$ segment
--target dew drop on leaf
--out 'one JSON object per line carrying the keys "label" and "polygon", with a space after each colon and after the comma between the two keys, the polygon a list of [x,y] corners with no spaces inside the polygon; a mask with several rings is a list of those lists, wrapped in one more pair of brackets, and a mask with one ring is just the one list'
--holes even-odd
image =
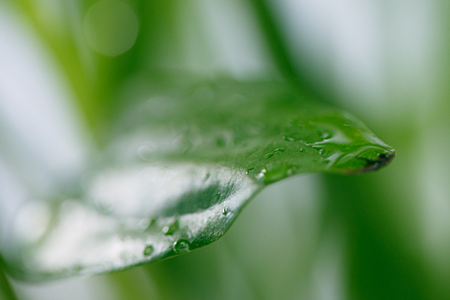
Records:
{"label": "dew drop on leaf", "polygon": [[296,169],[291,168],[289,170],[288,168],[287,174],[290,176],[294,174],[295,170]]}
{"label": "dew drop on leaf", "polygon": [[177,241],[173,244],[173,248],[176,253],[181,253],[189,251],[189,249],[190,245],[188,241],[182,239]]}
{"label": "dew drop on leaf", "polygon": [[272,157],[274,154],[275,153],[267,153],[264,157],[267,159]]}
{"label": "dew drop on leaf", "polygon": [[321,138],[326,139],[328,139],[332,137],[332,134],[328,132],[323,132],[321,136]]}
{"label": "dew drop on leaf", "polygon": [[152,245],[147,245],[144,250],[143,252],[144,256],[149,256],[153,253],[154,249]]}
{"label": "dew drop on leaf", "polygon": [[256,175],[256,178],[259,179],[263,179],[265,175],[265,174],[267,171],[266,169],[262,169],[259,174]]}
{"label": "dew drop on leaf", "polygon": [[285,135],[284,140],[287,141],[291,142],[295,140],[293,137],[286,136]]}
{"label": "dew drop on leaf", "polygon": [[144,161],[152,161],[156,158],[154,154],[155,150],[151,147],[144,145],[145,146],[140,146],[137,150],[137,154],[140,159]]}
{"label": "dew drop on leaf", "polygon": [[179,225],[178,220],[177,220],[172,223],[172,224],[164,226],[162,230],[163,234],[166,235],[172,235],[177,229],[178,231]]}
{"label": "dew drop on leaf", "polygon": [[145,219],[140,220],[138,226],[139,226],[141,230],[145,230],[149,228],[152,222],[152,220],[147,218],[143,218]]}
{"label": "dew drop on leaf", "polygon": [[210,173],[208,173],[210,172],[206,173],[203,179],[203,182],[206,182],[209,178],[210,177]]}

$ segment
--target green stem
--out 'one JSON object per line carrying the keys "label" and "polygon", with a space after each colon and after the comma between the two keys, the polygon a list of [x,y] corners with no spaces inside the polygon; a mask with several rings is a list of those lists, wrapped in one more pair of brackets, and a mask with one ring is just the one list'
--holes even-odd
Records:
{"label": "green stem", "polygon": [[[292,82],[293,86],[307,93],[316,98],[328,103],[333,103],[336,101],[332,101],[335,96],[331,89],[323,84],[324,83],[314,81],[314,79],[310,77],[310,72],[307,67],[296,66],[292,59],[292,55],[289,54],[288,46],[283,36],[283,32],[280,26],[279,21],[271,9],[268,0],[249,0],[259,21],[259,24],[265,37],[268,49],[271,53],[276,66],[283,77],[288,81]],[[328,74],[323,74],[324,78],[328,78]]]}
{"label": "green stem", "polygon": [[4,271],[2,258],[0,256],[0,300],[16,300],[18,299],[11,285],[10,284],[8,279]]}
{"label": "green stem", "polygon": [[280,72],[281,72],[283,76],[289,79],[293,79],[299,76],[298,75],[292,62],[286,46],[281,36],[280,31],[277,25],[275,18],[271,12],[268,3],[264,0],[249,0],[254,10],[259,21],[261,27],[264,34],[270,51]]}
{"label": "green stem", "polygon": [[[405,246],[404,242],[398,235],[398,231],[390,214],[389,207],[385,205],[387,199],[391,198],[386,192],[387,184],[380,174],[366,174],[362,176],[325,176],[328,196],[324,219],[324,223],[330,220],[339,220],[345,229],[346,247],[346,266],[348,289],[353,299],[367,299],[437,299],[429,295],[426,287],[429,283],[425,275],[424,267],[413,251]],[[394,199],[390,199],[387,203],[397,201]]]}

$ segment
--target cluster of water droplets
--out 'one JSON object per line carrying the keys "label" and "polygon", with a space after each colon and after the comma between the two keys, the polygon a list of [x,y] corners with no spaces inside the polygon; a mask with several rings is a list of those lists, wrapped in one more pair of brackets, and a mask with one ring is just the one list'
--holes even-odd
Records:
{"label": "cluster of water droplets", "polygon": [[255,179],[264,183],[270,183],[301,172],[303,167],[303,163],[309,164],[308,168],[318,170],[336,170],[350,168],[354,162],[355,167],[359,168],[371,160],[376,161],[381,153],[385,151],[376,141],[365,135],[372,134],[361,129],[360,133],[354,134],[352,126],[343,126],[348,124],[341,119],[337,120],[333,119],[326,121],[301,121],[293,119],[288,122],[284,133],[281,140],[274,142],[271,150],[263,152],[257,151],[253,157],[263,157],[258,161],[256,158],[252,166],[246,168],[246,174]]}
{"label": "cluster of water droplets", "polygon": [[[181,253],[189,251],[191,244],[188,239],[181,238],[179,237],[187,234],[184,232],[178,232],[181,231],[179,224],[179,219],[175,217],[175,220],[166,224],[166,225],[162,227],[161,231],[161,235],[167,237],[166,241],[171,245],[172,250],[176,253]],[[143,255],[146,257],[150,257],[154,254],[159,254],[154,252],[155,248],[152,244],[148,244],[144,246]]]}

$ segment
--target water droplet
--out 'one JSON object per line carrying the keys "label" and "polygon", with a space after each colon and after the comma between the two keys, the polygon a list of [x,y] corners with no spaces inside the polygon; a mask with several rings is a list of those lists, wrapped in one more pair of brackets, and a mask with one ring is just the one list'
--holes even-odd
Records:
{"label": "water droplet", "polygon": [[169,226],[164,226],[162,230],[163,233],[167,235],[167,233],[169,230]]}
{"label": "water droplet", "polygon": [[278,154],[281,153],[282,153],[286,150],[282,148],[278,148],[273,151]]}
{"label": "water droplet", "polygon": [[171,224],[163,227],[162,231],[164,235],[172,235],[177,229],[178,231],[179,226],[178,219]]}
{"label": "water droplet", "polygon": [[152,147],[145,145],[141,146],[137,149],[137,154],[140,159],[144,161],[151,161],[155,159],[154,150]]}
{"label": "water droplet", "polygon": [[266,169],[262,169],[259,174],[256,175],[256,179],[260,179],[264,178],[265,174],[267,171]]}
{"label": "water droplet", "polygon": [[207,172],[204,177],[203,180],[203,182],[205,182],[209,179],[210,175],[210,174],[211,173]]}
{"label": "water droplet", "polygon": [[222,213],[225,217],[226,216],[228,212],[227,213],[226,207],[224,207]]}
{"label": "water droplet", "polygon": [[339,151],[334,152],[334,153],[327,157],[325,161],[328,161],[328,166],[330,167],[338,163],[340,159],[343,155],[344,154],[340,151]]}
{"label": "water droplet", "polygon": [[321,136],[321,138],[326,139],[328,139],[332,137],[332,134],[328,132],[323,132]]}
{"label": "water droplet", "polygon": [[151,223],[152,223],[152,220],[148,218],[146,218],[141,220],[140,220],[138,224],[139,227],[143,230],[145,230],[149,228]]}
{"label": "water droplet", "polygon": [[264,157],[267,159],[272,157],[274,154],[275,153],[267,153]]}
{"label": "water droplet", "polygon": [[154,250],[153,246],[151,245],[147,245],[144,250],[143,252],[144,256],[148,256],[152,254]]}
{"label": "water droplet", "polygon": [[299,150],[300,152],[304,152],[305,150],[305,149],[301,147]]}
{"label": "water droplet", "polygon": [[134,12],[126,3],[119,1],[99,1],[89,9],[84,20],[84,31],[87,43],[92,49],[101,54],[113,57],[128,51],[135,44],[139,29],[139,22]]}
{"label": "water droplet", "polygon": [[284,135],[284,140],[287,141],[291,142],[295,140],[293,137],[285,136]]}
{"label": "water droplet", "polygon": [[181,240],[176,241],[173,245],[173,248],[176,253],[181,253],[189,251],[190,243],[186,240],[181,239]]}
{"label": "water droplet", "polygon": [[248,169],[247,169],[246,173],[247,175],[253,172],[254,170],[254,168],[250,168]]}

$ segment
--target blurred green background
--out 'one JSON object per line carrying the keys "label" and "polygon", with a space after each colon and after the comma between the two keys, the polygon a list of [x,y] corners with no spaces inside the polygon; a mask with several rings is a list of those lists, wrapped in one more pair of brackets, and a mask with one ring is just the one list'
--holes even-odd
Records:
{"label": "blurred green background", "polygon": [[[250,203],[227,234],[210,246],[172,259],[115,273],[40,284],[28,284],[11,279],[10,283],[18,299],[339,299],[450,299],[450,189],[449,88],[448,4],[444,1],[268,0],[103,0],[1,0],[0,8],[0,171],[7,165],[14,165],[18,173],[34,185],[45,188],[52,179],[32,172],[31,167],[56,170],[75,164],[92,143],[101,148],[108,128],[120,112],[122,93],[134,94],[133,80],[142,73],[193,72],[209,78],[226,74],[240,79],[273,78],[292,81],[327,101],[354,113],[378,136],[397,150],[397,156],[392,165],[376,173],[353,176],[299,176],[270,186]],[[14,148],[33,153],[29,161],[17,163]],[[35,115],[36,111],[48,120],[44,125]],[[0,177],[0,187],[10,184]],[[3,220],[8,208],[3,204]]]}

